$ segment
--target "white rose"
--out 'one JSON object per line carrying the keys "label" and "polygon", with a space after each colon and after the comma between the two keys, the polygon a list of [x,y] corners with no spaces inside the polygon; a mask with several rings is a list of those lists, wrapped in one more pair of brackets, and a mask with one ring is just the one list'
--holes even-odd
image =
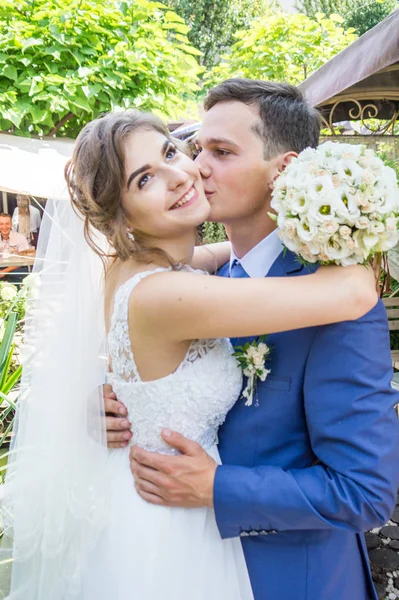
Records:
{"label": "white rose", "polygon": [[339,234],[343,239],[347,240],[351,238],[352,232],[351,228],[345,225],[344,225],[339,228]]}
{"label": "white rose", "polygon": [[333,174],[332,177],[332,182],[334,187],[337,188],[341,187],[343,183],[342,179],[341,178],[338,174]]}
{"label": "white rose", "polygon": [[330,235],[336,233],[339,228],[339,224],[335,221],[331,219],[321,224],[320,229],[323,232]]}
{"label": "white rose", "polygon": [[314,263],[317,262],[317,256],[316,256],[310,252],[307,246],[308,245],[303,244],[299,249],[297,253],[301,255],[304,259],[306,261],[310,263]]}
{"label": "white rose", "polygon": [[345,240],[346,245],[349,250],[353,250],[356,246],[356,242],[351,238]]}
{"label": "white rose", "polygon": [[263,366],[264,362],[264,355],[259,352],[257,352],[256,355],[254,355],[252,359],[255,366],[258,367]]}
{"label": "white rose", "polygon": [[296,235],[297,231],[297,229],[298,219],[290,218],[285,219],[281,225],[278,220],[278,224],[280,228],[284,228],[285,232],[291,237]]}
{"label": "white rose", "polygon": [[263,356],[267,354],[269,350],[268,346],[264,343],[262,342],[258,344],[258,352],[262,354]]}
{"label": "white rose", "polygon": [[370,221],[368,217],[366,216],[361,216],[355,223],[355,227],[358,229],[362,230],[363,229],[367,229],[370,223]]}
{"label": "white rose", "polygon": [[364,169],[362,176],[361,175],[362,182],[366,184],[367,185],[372,185],[375,183],[376,179],[376,178],[372,171],[368,169],[366,169],[365,171]]}
{"label": "white rose", "polygon": [[251,345],[247,350],[246,353],[248,358],[253,358],[257,353],[257,351],[255,347]]}

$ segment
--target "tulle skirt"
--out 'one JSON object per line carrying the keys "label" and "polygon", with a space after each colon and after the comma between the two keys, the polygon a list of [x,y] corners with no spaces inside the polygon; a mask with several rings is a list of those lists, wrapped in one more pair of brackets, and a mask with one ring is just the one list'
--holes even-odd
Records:
{"label": "tulle skirt", "polygon": [[[240,540],[236,539],[222,540],[217,527],[213,509],[206,508],[192,509],[174,508],[152,505],[140,498],[135,489],[129,466],[128,452],[123,450],[111,451],[110,457],[112,476],[112,499],[109,519],[96,546],[91,553],[83,574],[82,599],[90,600],[254,600]],[[220,463],[216,446],[207,451]]]}

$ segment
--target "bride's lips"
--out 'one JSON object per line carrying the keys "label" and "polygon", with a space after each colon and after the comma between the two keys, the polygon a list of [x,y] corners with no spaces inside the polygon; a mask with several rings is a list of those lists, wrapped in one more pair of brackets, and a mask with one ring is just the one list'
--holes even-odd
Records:
{"label": "bride's lips", "polygon": [[[175,210],[182,209],[191,205],[198,199],[198,192],[193,185],[172,207],[168,210]],[[185,202],[181,205],[180,206],[176,206],[177,203],[183,201],[183,200],[188,194],[192,194],[192,195],[189,200]]]}

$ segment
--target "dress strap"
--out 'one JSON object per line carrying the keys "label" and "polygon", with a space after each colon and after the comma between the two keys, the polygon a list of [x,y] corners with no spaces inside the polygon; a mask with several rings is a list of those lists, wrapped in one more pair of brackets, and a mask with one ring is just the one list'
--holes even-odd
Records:
{"label": "dress strap", "polygon": [[166,268],[161,267],[154,269],[137,273],[120,286],[115,295],[110,328],[108,335],[108,346],[112,364],[112,370],[114,375],[126,381],[141,381],[136,365],[131,345],[128,315],[130,296],[137,285],[147,276],[161,272],[170,271],[171,267]]}

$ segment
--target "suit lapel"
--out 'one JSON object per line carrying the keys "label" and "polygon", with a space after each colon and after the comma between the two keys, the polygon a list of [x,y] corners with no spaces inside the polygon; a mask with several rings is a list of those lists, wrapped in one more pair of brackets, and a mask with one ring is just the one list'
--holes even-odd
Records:
{"label": "suit lapel", "polygon": [[299,262],[297,255],[287,249],[282,251],[273,264],[268,272],[267,277],[283,277],[294,273],[298,273],[304,270],[308,270]]}

